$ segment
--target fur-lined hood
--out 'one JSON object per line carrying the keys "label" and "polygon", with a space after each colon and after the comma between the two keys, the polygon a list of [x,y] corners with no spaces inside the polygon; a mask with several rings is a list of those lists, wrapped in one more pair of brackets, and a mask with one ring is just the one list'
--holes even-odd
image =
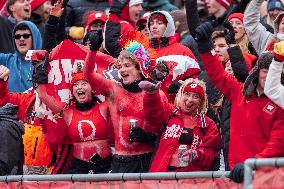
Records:
{"label": "fur-lined hood", "polygon": [[255,66],[250,73],[246,80],[244,84],[243,91],[243,95],[247,97],[252,95],[255,91],[256,88],[258,84],[258,77],[260,69],[269,69],[269,67],[272,61],[273,57],[273,56],[272,52],[263,52],[259,57],[257,62]]}

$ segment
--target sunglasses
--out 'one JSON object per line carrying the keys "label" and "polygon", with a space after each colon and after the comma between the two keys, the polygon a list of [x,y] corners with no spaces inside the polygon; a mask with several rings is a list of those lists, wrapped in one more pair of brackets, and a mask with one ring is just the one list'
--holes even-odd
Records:
{"label": "sunglasses", "polygon": [[22,36],[24,39],[28,39],[32,34],[21,34],[23,35],[18,34],[14,36],[14,39],[18,39],[17,40],[21,39]]}

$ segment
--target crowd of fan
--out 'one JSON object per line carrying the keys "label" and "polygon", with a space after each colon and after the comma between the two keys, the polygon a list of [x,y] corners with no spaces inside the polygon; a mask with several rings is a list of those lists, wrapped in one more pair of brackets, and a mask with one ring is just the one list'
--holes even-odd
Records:
{"label": "crowd of fan", "polygon": [[[231,171],[230,178],[236,182],[243,182],[244,161],[249,158],[284,157],[284,91],[282,74],[284,58],[284,8],[282,0],[143,0],[46,0],[7,0],[5,4],[1,3],[0,34],[0,175],[21,174],[84,174],[111,173],[215,171]],[[60,60],[64,68],[63,60],[70,59],[73,65],[72,76],[68,82],[69,87],[61,96],[69,96],[67,101],[60,100],[50,93],[51,79],[50,63],[56,58]],[[44,121],[39,112],[38,103],[41,102],[53,112],[53,118],[59,126],[55,126]],[[84,64],[74,61],[81,58]]]}

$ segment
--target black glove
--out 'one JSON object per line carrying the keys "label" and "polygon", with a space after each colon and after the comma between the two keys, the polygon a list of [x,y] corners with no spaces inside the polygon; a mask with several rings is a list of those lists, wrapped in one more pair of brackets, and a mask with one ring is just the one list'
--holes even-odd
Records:
{"label": "black glove", "polygon": [[244,164],[242,163],[238,163],[238,165],[237,163],[231,171],[229,175],[229,178],[233,180],[235,182],[239,183],[243,182],[244,176]]}
{"label": "black glove", "polygon": [[33,72],[32,79],[34,89],[36,89],[38,86],[38,84],[46,84],[48,83],[48,79],[47,66],[49,62],[48,55],[46,55],[44,60],[42,62],[35,64]]}
{"label": "black glove", "polygon": [[153,71],[148,74],[153,78],[153,79],[157,81],[161,81],[169,74],[169,70],[167,65],[165,61],[163,60],[159,60],[156,66],[153,70]]}
{"label": "black glove", "polygon": [[178,82],[172,82],[168,89],[168,93],[171,94],[172,94],[176,95],[178,92],[182,84]]}
{"label": "black glove", "polygon": [[212,34],[214,30],[213,25],[211,22],[205,22],[197,27],[195,31],[196,35],[196,40],[198,45],[198,49],[200,53],[202,53],[210,51],[213,49],[213,45],[211,39],[211,34]]}
{"label": "black glove", "polygon": [[225,39],[228,45],[232,44],[236,44],[235,36],[235,32],[233,27],[229,21],[227,21],[222,25],[227,29],[229,30],[224,30],[225,35]]}
{"label": "black glove", "polygon": [[156,138],[157,137],[153,134],[149,132],[144,131],[144,130],[139,127],[135,127],[131,129],[129,137],[130,137],[130,142],[138,142],[148,144],[155,142]]}
{"label": "black glove", "polygon": [[90,49],[90,50],[95,51],[99,50],[100,46],[101,47],[103,40],[102,30],[100,29],[98,30],[91,30],[89,33],[89,37],[88,41]]}

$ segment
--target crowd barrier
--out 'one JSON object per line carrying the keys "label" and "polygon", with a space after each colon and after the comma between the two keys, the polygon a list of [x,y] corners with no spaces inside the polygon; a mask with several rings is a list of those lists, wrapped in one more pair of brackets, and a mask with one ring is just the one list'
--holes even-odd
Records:
{"label": "crowd barrier", "polygon": [[62,189],[78,189],[82,188],[91,189],[190,189],[243,189],[259,189],[274,188],[272,189],[284,188],[284,158],[273,158],[269,159],[248,159],[245,163],[245,178],[243,184],[238,184],[228,179],[229,172],[224,172],[220,171],[214,172],[190,172],[176,173],[172,172],[168,173],[130,173],[120,174],[116,173],[110,174],[92,174],[84,175],[80,174],[72,175],[30,175],[4,176],[0,177],[0,189],[14,189],[18,188],[25,189],[38,188],[47,189],[51,188]]}
{"label": "crowd barrier", "polygon": [[27,188],[40,188],[47,189],[51,188],[62,189],[79,189],[83,188],[90,189],[178,189],[205,189],[238,189],[242,188],[242,185],[233,182],[228,179],[229,172],[189,172],[187,173],[136,173],[114,174],[110,174],[66,175],[32,175],[10,176],[6,176],[0,177],[0,188],[6,189]]}
{"label": "crowd barrier", "polygon": [[252,158],[254,159],[247,159],[245,162],[244,184],[244,189],[283,189],[284,187],[284,158],[270,158],[256,159]]}

